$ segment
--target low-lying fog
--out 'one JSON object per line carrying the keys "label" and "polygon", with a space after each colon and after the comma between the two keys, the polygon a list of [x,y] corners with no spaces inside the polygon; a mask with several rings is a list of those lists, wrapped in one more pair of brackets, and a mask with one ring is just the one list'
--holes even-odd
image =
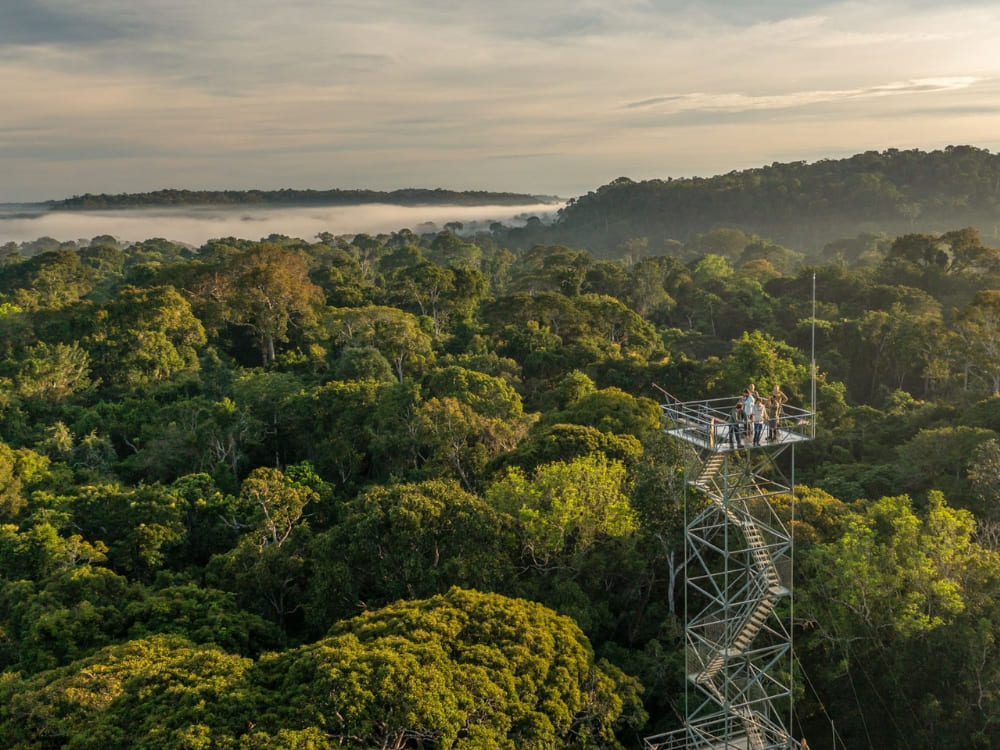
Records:
{"label": "low-lying fog", "polygon": [[488,229],[491,223],[500,222],[507,226],[522,226],[529,217],[536,216],[544,221],[549,220],[561,206],[555,203],[520,206],[434,206],[408,207],[380,204],[328,207],[280,208],[247,207],[154,209],[99,211],[47,211],[38,205],[7,205],[0,207],[0,245],[10,242],[28,242],[43,237],[51,237],[61,242],[85,240],[101,235],[111,235],[124,244],[160,237],[198,247],[210,239],[230,236],[257,241],[274,233],[312,241],[319,233],[328,232],[335,235],[364,233],[373,234],[409,229],[417,233],[441,231],[447,222],[463,222],[463,233]]}

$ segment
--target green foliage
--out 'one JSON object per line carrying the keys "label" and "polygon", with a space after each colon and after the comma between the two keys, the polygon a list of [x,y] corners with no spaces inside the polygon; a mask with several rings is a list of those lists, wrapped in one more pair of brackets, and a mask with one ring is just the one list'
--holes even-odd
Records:
{"label": "green foliage", "polygon": [[582,456],[598,453],[627,465],[633,464],[643,451],[641,442],[631,435],[621,435],[602,431],[594,427],[581,425],[555,424],[550,426],[544,426],[534,431],[514,449],[497,457],[494,464],[506,466],[517,466],[526,471],[540,464],[561,461],[569,461]]}
{"label": "green foliage", "polygon": [[745,332],[734,344],[731,352],[724,364],[719,381],[713,388],[718,395],[738,395],[750,384],[754,384],[758,393],[769,394],[775,384],[790,396],[808,393],[808,369],[801,360],[801,356],[795,349],[765,333],[754,331],[750,333]]}
{"label": "green foliage", "polygon": [[74,342],[70,345],[59,343],[51,346],[43,341],[21,350],[20,354],[4,363],[4,369],[11,374],[12,392],[22,399],[57,403],[65,401],[77,392],[86,392],[93,384],[90,358],[87,351]]}
{"label": "green foliage", "polygon": [[123,491],[109,486],[87,487],[73,502],[73,511],[85,537],[106,543],[109,562],[117,571],[146,579],[166,561],[171,551],[183,543],[187,532],[184,521],[187,508],[183,500],[162,486],[151,485]]}
{"label": "green foliage", "polygon": [[318,493],[307,484],[291,481],[276,469],[261,467],[252,471],[243,482],[234,509],[235,515],[231,522],[243,532],[235,548],[212,559],[209,570],[220,586],[237,593],[242,604],[252,611],[286,626],[289,617],[301,609],[309,566],[306,554],[312,536],[303,516],[306,506],[319,499]]}
{"label": "green foliage", "polygon": [[[691,400],[780,385],[796,407],[810,405],[810,350],[816,333],[817,440],[798,446],[796,497],[769,496],[778,519],[796,535],[796,653],[852,744],[983,747],[1000,744],[994,719],[1000,700],[996,475],[1000,410],[992,345],[1000,256],[972,227],[925,234],[916,208],[963,222],[963,208],[921,182],[927,163],[976,210],[996,204],[995,157],[960,147],[936,155],[890,152],[819,165],[782,165],[705,180],[639,184],[623,178],[568,206],[557,223],[464,235],[456,222],[437,234],[319,235],[317,243],[275,234],[260,242],[227,237],[194,249],[157,239],[129,245],[108,236],[68,244],[49,238],[0,249],[0,736],[14,747],[609,747],[670,727],[686,677],[681,631],[687,458],[660,428],[662,391]],[[797,243],[776,231],[787,208],[804,205],[853,238]],[[877,230],[885,216],[903,217],[907,233],[895,239]],[[865,233],[836,218],[853,205],[863,208]],[[640,676],[652,723],[644,728],[637,683],[618,668]],[[721,222],[714,208],[727,206],[753,222]]]}
{"label": "green foliage", "polygon": [[458,747],[621,747],[614,730],[621,721],[642,722],[635,683],[608,663],[595,661],[589,642],[572,622],[535,603],[456,589],[426,600],[401,603],[337,624],[325,639],[261,662],[261,673],[287,699],[270,707],[267,722],[279,726],[324,725],[338,743],[345,747],[408,746],[422,743]]}
{"label": "green foliage", "polygon": [[344,308],[331,310],[331,319],[325,324],[332,333],[334,342],[345,349],[355,347],[366,346],[376,348],[393,367],[400,382],[408,375],[418,374],[433,358],[431,337],[421,329],[417,320],[414,316],[393,308],[373,306],[366,308]]}
{"label": "green foliage", "polygon": [[832,543],[816,546],[807,559],[808,570],[823,576],[816,576],[817,599],[810,598],[810,607],[828,614],[816,618],[842,633],[855,631],[865,638],[887,637],[882,633],[908,638],[944,625],[964,610],[963,582],[983,560],[971,540],[974,524],[970,513],[949,508],[940,493],[931,493],[926,518],[917,517],[907,496],[885,497],[875,502],[863,513],[852,514],[845,522],[844,534]]}
{"label": "green foliage", "polygon": [[447,591],[452,586],[488,591],[502,589],[514,575],[513,519],[451,482],[432,480],[423,482],[371,488],[345,503],[341,511],[341,522],[315,539],[314,556],[319,567],[313,580],[307,617],[325,630],[337,619],[354,614],[359,607],[375,609],[402,598],[422,598]]}
{"label": "green foliage", "polygon": [[620,536],[636,530],[636,517],[627,500],[625,468],[620,462],[610,461],[601,454],[593,454],[567,462],[556,462],[538,466],[529,478],[517,467],[509,469],[505,477],[488,488],[486,497],[491,504],[519,519],[523,558],[528,564],[542,568],[563,564],[588,551],[591,546],[606,538]]}
{"label": "green foliage", "polygon": [[180,636],[196,644],[214,644],[226,652],[252,656],[264,651],[281,648],[284,644],[283,635],[279,629],[259,616],[252,615],[239,607],[233,594],[199,586],[192,583],[185,583],[141,592],[141,596],[127,603],[122,610],[122,615],[127,624],[128,639],[143,639],[159,634]]}
{"label": "green foliage", "polygon": [[178,637],[158,636],[111,647],[70,666],[25,678],[13,676],[0,682],[0,735],[6,738],[9,747],[27,750],[43,742],[48,746],[66,746],[83,749],[112,748],[184,748],[195,737],[203,748],[206,742],[230,746],[246,727],[246,672],[253,664],[246,658],[228,655],[214,647],[196,646]]}
{"label": "green foliage", "polygon": [[[824,694],[841,717],[839,725],[848,736],[868,736],[872,742],[893,743],[899,729],[873,720],[883,715],[882,699],[913,706],[934,706],[942,718],[956,711],[988,738],[996,734],[980,714],[973,718],[963,707],[978,700],[993,701],[997,662],[992,655],[992,639],[984,642],[979,628],[995,607],[995,588],[1000,578],[1000,559],[973,542],[974,522],[969,512],[950,508],[940,493],[930,493],[926,512],[918,516],[907,496],[886,497],[843,516],[841,532],[833,540],[814,545],[805,555],[799,606],[817,632],[809,641],[807,668],[830,686]],[[906,725],[920,747],[939,746],[940,726],[921,713],[909,719],[896,712],[893,719]],[[976,649],[975,668],[968,664],[969,648]],[[936,687],[942,679],[952,686],[943,692]],[[968,735],[970,730],[951,725],[955,731]]]}
{"label": "green foliage", "polygon": [[617,388],[612,387],[585,394],[567,406],[564,410],[550,412],[545,421],[575,424],[593,427],[603,432],[631,435],[641,439],[660,428],[660,411],[658,405],[649,398],[641,397],[637,398]]}
{"label": "green foliage", "polygon": [[188,303],[173,287],[155,287],[143,289],[125,286],[97,316],[98,326],[88,345],[94,357],[95,370],[105,384],[137,389],[158,382],[168,380],[182,372],[198,370],[197,350],[206,344],[206,336],[202,323],[194,316]]}
{"label": "green foliage", "polygon": [[299,252],[271,244],[256,244],[243,248],[234,248],[223,245],[214,248],[214,256],[195,282],[198,295],[198,306],[214,326],[229,325],[246,328],[255,336],[263,365],[275,360],[277,345],[289,341],[289,329],[312,326],[317,321],[317,309],[323,302],[320,289],[309,280],[305,257]]}
{"label": "green foliage", "polygon": [[370,346],[361,346],[343,350],[332,368],[332,373],[335,379],[343,381],[362,380],[371,380],[385,382],[393,380],[395,375],[390,364],[377,348]]}
{"label": "green foliage", "polygon": [[[996,440],[996,433],[990,430],[960,426],[935,428],[920,431],[910,440],[898,447],[898,465],[903,487],[912,490],[930,486],[942,489],[960,488],[959,480],[966,479],[970,458],[980,446],[990,440]],[[958,502],[957,492],[949,492],[954,502]]]}

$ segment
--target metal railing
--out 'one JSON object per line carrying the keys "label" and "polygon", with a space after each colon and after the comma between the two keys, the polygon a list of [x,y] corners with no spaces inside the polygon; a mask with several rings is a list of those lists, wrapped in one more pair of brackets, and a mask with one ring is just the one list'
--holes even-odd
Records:
{"label": "metal railing", "polygon": [[[721,398],[682,402],[671,399],[661,405],[664,422],[664,431],[703,447],[718,451],[730,450],[729,437],[732,422],[732,413],[736,397]],[[749,448],[809,440],[814,436],[815,412],[784,403],[776,420],[777,439],[769,442],[763,438],[760,446],[747,445],[748,440],[743,438],[744,446]],[[769,429],[766,421],[763,428],[765,437]]]}

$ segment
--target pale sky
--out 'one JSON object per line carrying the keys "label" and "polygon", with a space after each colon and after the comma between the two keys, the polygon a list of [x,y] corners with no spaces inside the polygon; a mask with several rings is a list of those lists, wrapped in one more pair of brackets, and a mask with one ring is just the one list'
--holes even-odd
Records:
{"label": "pale sky", "polygon": [[0,202],[38,201],[87,193],[137,192],[165,188],[220,189],[443,187],[579,196],[622,175],[639,179],[712,175],[782,161],[840,158],[870,149],[933,149],[965,144],[1000,151],[1000,2],[889,2],[581,0],[0,0]]}

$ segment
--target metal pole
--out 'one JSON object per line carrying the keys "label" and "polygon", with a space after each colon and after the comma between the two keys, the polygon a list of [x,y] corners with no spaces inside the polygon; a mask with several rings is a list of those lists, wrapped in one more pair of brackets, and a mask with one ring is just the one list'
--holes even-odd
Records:
{"label": "metal pole", "polygon": [[811,334],[811,397],[812,425],[810,434],[811,438],[815,438],[816,426],[817,419],[816,404],[817,393],[816,386],[817,375],[815,353],[816,304],[816,274],[814,270],[812,277],[812,311]]}

